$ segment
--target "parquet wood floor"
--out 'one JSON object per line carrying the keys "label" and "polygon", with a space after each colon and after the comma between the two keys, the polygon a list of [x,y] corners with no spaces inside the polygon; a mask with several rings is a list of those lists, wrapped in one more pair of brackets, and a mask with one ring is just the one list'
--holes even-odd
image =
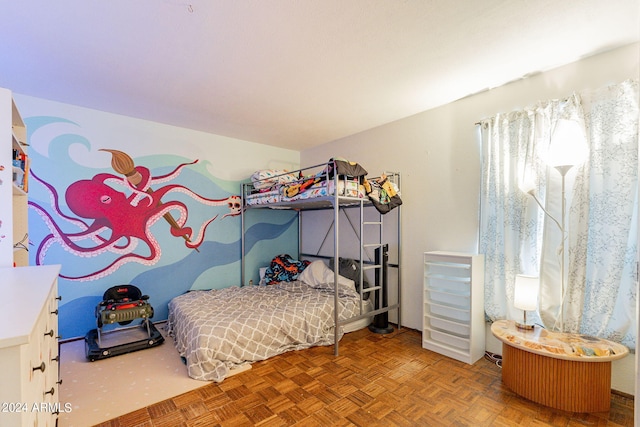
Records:
{"label": "parquet wood floor", "polygon": [[340,356],[334,357],[332,347],[317,347],[301,351],[289,352],[266,361],[254,363],[252,369],[227,379],[221,383],[210,383],[200,388],[100,424],[99,427],[133,427],[292,426],[587,426],[633,426],[633,399],[613,392],[610,412],[589,414],[568,413],[541,406],[515,395],[501,383],[501,368],[483,358],[471,366],[423,349],[420,332],[406,328],[387,335],[374,334],[366,329],[346,335],[340,343]]}

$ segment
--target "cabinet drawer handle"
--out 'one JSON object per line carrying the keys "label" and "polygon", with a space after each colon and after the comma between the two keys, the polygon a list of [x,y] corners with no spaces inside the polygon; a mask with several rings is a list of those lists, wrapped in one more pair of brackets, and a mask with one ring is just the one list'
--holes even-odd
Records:
{"label": "cabinet drawer handle", "polygon": [[50,360],[53,362],[59,362],[59,355],[54,358]]}
{"label": "cabinet drawer handle", "polygon": [[61,301],[62,300],[62,296],[59,296],[55,298],[56,300]]}
{"label": "cabinet drawer handle", "polygon": [[58,315],[58,309],[57,309],[54,311],[50,312],[50,314]]}
{"label": "cabinet drawer handle", "polygon": [[45,397],[48,393],[49,394],[53,396],[55,393],[55,388],[53,387],[48,391],[44,392]]}
{"label": "cabinet drawer handle", "polygon": [[63,382],[62,378],[61,380],[60,378],[56,383],[56,384],[61,385]]}
{"label": "cabinet drawer handle", "polygon": [[43,372],[44,372],[46,368],[46,365],[43,361],[40,365],[40,366],[32,368],[32,371],[41,370]]}
{"label": "cabinet drawer handle", "polygon": [[52,337],[54,336],[54,332],[52,328],[49,332],[45,333],[44,332],[44,336],[50,335],[48,336]]}

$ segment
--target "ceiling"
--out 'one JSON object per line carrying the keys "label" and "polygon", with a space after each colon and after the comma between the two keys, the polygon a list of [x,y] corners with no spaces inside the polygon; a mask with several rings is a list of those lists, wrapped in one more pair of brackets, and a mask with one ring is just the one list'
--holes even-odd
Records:
{"label": "ceiling", "polygon": [[0,86],[22,94],[280,147],[302,150],[424,111],[540,71],[544,71],[599,52],[640,40],[640,3],[636,0],[481,0],[54,0],[0,0]]}

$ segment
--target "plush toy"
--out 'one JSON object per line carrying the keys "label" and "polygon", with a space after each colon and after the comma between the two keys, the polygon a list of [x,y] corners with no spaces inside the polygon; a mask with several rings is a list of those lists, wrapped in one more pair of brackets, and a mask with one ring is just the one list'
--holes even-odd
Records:
{"label": "plush toy", "polygon": [[285,193],[287,197],[293,197],[298,194],[304,191],[314,184],[320,180],[316,177],[309,179],[302,183],[296,184],[289,186],[285,189]]}
{"label": "plush toy", "polygon": [[367,179],[365,178],[364,177],[363,186],[366,194],[372,193],[371,192],[372,190],[371,185]]}

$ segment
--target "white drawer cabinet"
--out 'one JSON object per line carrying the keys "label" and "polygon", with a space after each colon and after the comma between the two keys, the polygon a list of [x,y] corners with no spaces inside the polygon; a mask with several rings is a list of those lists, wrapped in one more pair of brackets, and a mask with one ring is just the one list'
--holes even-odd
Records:
{"label": "white drawer cabinet", "polygon": [[484,287],[484,255],[449,252],[425,252],[424,257],[423,322],[423,348],[433,351],[466,363],[473,364],[485,354]]}
{"label": "white drawer cabinet", "polygon": [[58,398],[59,366],[58,347],[58,306],[57,279],[60,267],[56,265],[47,266],[0,268],[0,360],[0,427],[55,426],[60,406]]}

